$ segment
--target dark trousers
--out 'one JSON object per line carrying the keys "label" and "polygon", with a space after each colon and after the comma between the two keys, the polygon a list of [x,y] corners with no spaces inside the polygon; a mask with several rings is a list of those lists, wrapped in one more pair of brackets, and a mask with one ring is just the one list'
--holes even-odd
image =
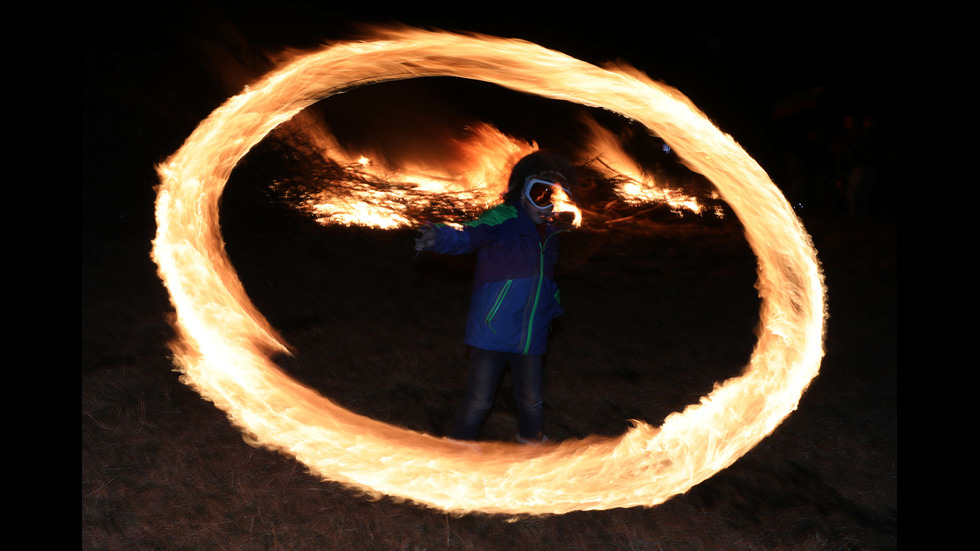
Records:
{"label": "dark trousers", "polygon": [[466,391],[455,422],[452,438],[459,440],[477,440],[483,424],[492,408],[498,384],[504,368],[509,362],[518,416],[518,432],[522,438],[533,439],[542,431],[544,414],[542,383],[542,356],[490,351],[472,347]]}

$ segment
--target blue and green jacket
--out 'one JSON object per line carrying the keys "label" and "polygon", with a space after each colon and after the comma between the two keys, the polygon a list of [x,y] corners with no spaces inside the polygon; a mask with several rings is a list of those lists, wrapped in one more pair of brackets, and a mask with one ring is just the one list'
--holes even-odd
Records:
{"label": "blue and green jacket", "polygon": [[464,254],[477,251],[477,265],[466,329],[466,344],[487,350],[536,355],[546,353],[548,335],[552,320],[564,312],[560,302],[559,289],[553,278],[559,248],[556,227],[546,224],[542,233],[522,208],[507,204],[501,204],[487,211],[475,220],[465,223],[461,229],[443,225],[434,226],[436,233],[435,244],[427,250],[444,254]]}

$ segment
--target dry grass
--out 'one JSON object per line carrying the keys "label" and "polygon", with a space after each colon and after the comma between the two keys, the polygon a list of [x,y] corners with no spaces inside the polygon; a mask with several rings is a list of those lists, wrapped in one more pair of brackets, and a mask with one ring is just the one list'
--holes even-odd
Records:
{"label": "dry grass", "polygon": [[[767,439],[731,467],[661,506],[514,519],[475,514],[458,517],[389,499],[370,500],[335,483],[319,481],[291,458],[249,446],[222,413],[180,382],[168,357],[170,304],[148,253],[153,233],[153,163],[175,150],[201,119],[245,83],[233,82],[224,90],[215,71],[236,69],[239,43],[227,27],[195,29],[200,12],[168,19],[169,8],[136,25],[116,25],[88,36],[83,99],[82,516],[81,548],[88,550],[593,550],[799,550],[891,550],[897,548],[897,241],[894,220],[855,225],[829,216],[805,219],[826,269],[831,315],[823,369],[796,411]],[[416,430],[445,435],[462,388],[467,350],[460,344],[472,273],[471,259],[427,257],[413,262],[410,233],[323,228],[280,211],[239,180],[226,190],[222,218],[228,251],[253,301],[299,352],[281,363],[292,375],[355,411]],[[567,234],[560,276],[567,313],[557,324],[547,365],[546,429],[554,440],[621,432],[632,417],[655,423],[706,393],[715,381],[735,375],[749,356],[757,314],[753,258],[734,219],[723,223],[671,222],[652,213],[610,231]],[[516,424],[506,382],[484,436],[509,440]],[[212,64],[202,63],[202,36],[218,42],[221,57]],[[256,176],[264,169],[255,151],[243,162],[242,173]],[[292,25],[281,45],[298,45]]]}
{"label": "dry grass", "polygon": [[[93,550],[138,549],[567,550],[885,550],[897,548],[897,304],[896,237],[894,222],[871,222],[857,226],[819,219],[807,221],[827,273],[831,315],[824,367],[797,411],[766,440],[730,468],[662,506],[512,519],[476,514],[459,517],[388,499],[373,502],[337,484],[316,479],[290,458],[248,446],[221,413],[179,382],[168,359],[168,301],[148,254],[151,229],[144,220],[127,232],[90,230],[83,265],[82,428],[82,548]],[[751,351],[758,304],[754,288],[754,260],[736,224],[668,223],[637,219],[629,231],[568,234],[560,276],[568,314],[557,324],[547,365],[547,431],[555,439],[621,432],[632,417],[655,424],[709,390],[714,382],[736,374]],[[410,233],[321,228],[261,206],[227,214],[224,233],[233,262],[256,305],[299,351],[282,365],[301,380],[352,410],[413,429],[445,435],[461,388],[466,359],[461,336],[471,277],[471,259],[428,257],[413,262]],[[506,380],[485,437],[509,439],[515,425]]]}

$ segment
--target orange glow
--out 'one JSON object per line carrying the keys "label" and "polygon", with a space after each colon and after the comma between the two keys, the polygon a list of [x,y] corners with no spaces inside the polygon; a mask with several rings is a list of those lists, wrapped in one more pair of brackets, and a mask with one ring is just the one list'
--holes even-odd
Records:
{"label": "orange glow", "polygon": [[655,180],[653,176],[644,170],[623,150],[619,139],[608,130],[591,120],[586,123],[590,130],[591,138],[588,146],[592,154],[599,162],[597,167],[604,177],[615,183],[614,192],[627,203],[636,206],[647,204],[665,204],[675,211],[687,210],[700,215],[704,209],[697,198],[680,192]]}
{"label": "orange glow", "polygon": [[[524,41],[406,29],[381,33],[375,40],[337,44],[296,57],[226,102],[203,121],[175,154],[157,167],[160,178],[156,206],[158,229],[151,252],[176,310],[174,356],[183,381],[213,403],[256,444],[296,458],[318,476],[372,493],[405,499],[447,511],[516,514],[544,514],[660,504],[727,467],[766,437],[795,409],[822,360],[825,313],[823,279],[810,239],[783,196],[756,162],[681,94],[625,66],[601,68]],[[270,358],[290,349],[247,298],[225,251],[218,222],[218,200],[235,164],[276,127],[316,101],[356,85],[428,76],[448,76],[478,80],[552,99],[608,109],[640,123],[668,143],[691,168],[709,179],[744,225],[747,240],[758,258],[758,287],[761,303],[757,344],[741,375],[716,385],[712,392],[654,427],[640,421],[620,437],[587,438],[534,447],[503,443],[464,443],[395,427],[348,411],[289,377]],[[441,183],[421,183],[442,193]]]}
{"label": "orange glow", "polygon": [[[322,182],[313,196],[295,206],[324,225],[357,225],[385,229],[416,226],[419,221],[412,215],[451,196],[455,212],[441,214],[450,221],[459,222],[475,216],[498,202],[506,191],[509,168],[519,159],[538,148],[536,144],[506,135],[490,124],[481,122],[466,127],[466,136],[452,142],[453,158],[419,158],[399,161],[397,169],[391,169],[383,151],[356,151],[342,145],[321,120],[311,117],[298,117],[297,127],[317,155],[343,171],[340,176],[332,175],[329,182]],[[666,182],[659,182],[646,172],[624,151],[619,139],[592,119],[586,119],[584,127],[585,136],[577,154],[581,157],[595,161],[591,165],[601,178],[615,183],[613,191],[624,203],[633,207],[648,205],[666,205],[675,213],[689,212],[701,215],[706,209],[697,198],[680,191]],[[570,213],[576,228],[582,224],[582,211],[567,197],[557,208]]]}
{"label": "orange glow", "polygon": [[[489,124],[480,124],[469,129],[467,138],[455,144],[459,158],[450,163],[420,159],[413,162],[403,162],[397,171],[387,167],[382,153],[347,153],[323,127],[316,130],[323,145],[319,152],[324,158],[341,167],[346,167],[346,178],[321,187],[315,198],[298,207],[313,216],[322,224],[358,225],[386,229],[415,226],[418,222],[407,213],[409,204],[419,208],[433,203],[441,197],[452,195],[458,209],[473,216],[499,202],[506,189],[509,169],[518,159],[537,149],[536,145],[506,136]],[[577,210],[570,203],[566,208]]]}

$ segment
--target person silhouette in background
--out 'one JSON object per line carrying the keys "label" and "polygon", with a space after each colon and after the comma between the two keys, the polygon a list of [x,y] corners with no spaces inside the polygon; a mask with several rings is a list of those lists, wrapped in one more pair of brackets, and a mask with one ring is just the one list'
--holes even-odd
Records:
{"label": "person silhouette in background", "polygon": [[843,130],[835,145],[837,151],[840,174],[838,184],[844,193],[847,214],[851,219],[859,220],[868,217],[872,209],[872,197],[879,180],[879,170],[880,154],[876,131],[875,119],[869,115],[862,117],[860,122],[856,116],[848,115],[843,119]]}
{"label": "person silhouette in background", "polygon": [[554,208],[552,197],[560,191],[569,196],[576,183],[576,170],[566,158],[551,151],[537,151],[520,159],[512,168],[503,202],[459,228],[441,224],[422,226],[415,241],[415,250],[446,254],[462,254],[477,252],[477,262],[464,341],[471,349],[465,394],[455,420],[451,439],[476,440],[492,408],[499,380],[508,363],[518,412],[518,431],[514,439],[523,444],[539,444],[549,440],[543,431],[544,420],[542,362],[547,346],[551,322],[564,312],[553,276],[559,248],[557,234],[561,232],[551,221]]}

